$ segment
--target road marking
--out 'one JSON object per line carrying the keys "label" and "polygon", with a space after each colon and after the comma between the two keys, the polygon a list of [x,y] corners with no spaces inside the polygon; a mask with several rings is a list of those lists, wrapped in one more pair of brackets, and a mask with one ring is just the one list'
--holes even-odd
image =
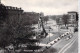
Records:
{"label": "road marking", "polygon": [[[75,41],[77,38],[74,39],[72,41],[65,45],[58,53],[61,53],[62,52],[62,53],[66,51]],[[66,47],[68,47],[66,50]],[[72,44],[71,43],[72,43]],[[70,44],[71,44],[71,45]],[[69,45],[70,45],[70,46]]]}
{"label": "road marking", "polygon": [[73,43],[69,45],[62,53],[66,53],[64,52],[68,50],[66,49],[69,49],[73,44],[75,42],[77,38],[72,42]]}

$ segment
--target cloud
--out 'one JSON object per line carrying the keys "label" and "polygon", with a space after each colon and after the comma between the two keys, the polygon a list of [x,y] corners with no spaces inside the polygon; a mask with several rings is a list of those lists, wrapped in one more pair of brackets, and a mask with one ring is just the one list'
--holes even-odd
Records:
{"label": "cloud", "polygon": [[22,9],[29,12],[29,11],[40,12],[44,12],[45,15],[49,15],[60,14],[67,13],[69,11],[79,11],[77,10],[78,8],[78,0],[2,0],[2,4],[3,3],[6,5],[11,6],[22,7]]}

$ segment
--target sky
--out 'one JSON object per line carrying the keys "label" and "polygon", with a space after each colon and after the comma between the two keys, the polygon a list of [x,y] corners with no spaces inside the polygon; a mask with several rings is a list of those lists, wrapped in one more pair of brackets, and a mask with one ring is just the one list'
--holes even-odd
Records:
{"label": "sky", "polygon": [[20,7],[26,12],[37,12],[38,13],[43,12],[45,16],[46,15],[58,15],[65,14],[70,11],[77,11],[78,13],[78,0],[2,0],[1,2],[5,5],[7,6]]}

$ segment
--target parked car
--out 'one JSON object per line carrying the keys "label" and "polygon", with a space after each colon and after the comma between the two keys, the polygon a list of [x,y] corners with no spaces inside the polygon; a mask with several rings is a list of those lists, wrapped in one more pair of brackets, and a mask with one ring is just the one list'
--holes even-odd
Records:
{"label": "parked car", "polygon": [[59,40],[62,38],[58,37],[58,41]]}
{"label": "parked car", "polygon": [[72,38],[72,36],[68,36],[66,39],[68,40]]}
{"label": "parked car", "polygon": [[70,32],[66,32],[65,35],[68,35],[69,33]]}

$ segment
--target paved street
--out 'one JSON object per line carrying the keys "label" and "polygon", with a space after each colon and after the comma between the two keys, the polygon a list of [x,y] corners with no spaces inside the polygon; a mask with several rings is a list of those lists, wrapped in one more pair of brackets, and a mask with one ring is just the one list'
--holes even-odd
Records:
{"label": "paved street", "polygon": [[[70,44],[72,48],[74,46],[72,45],[77,45],[77,43],[73,44],[75,41],[76,40],[77,42],[76,38],[77,40],[77,33],[76,33],[74,34],[73,34],[72,38],[68,40],[67,41],[67,36],[66,36],[59,41],[55,44],[52,46],[52,47],[56,49],[56,52],[54,53],[65,53],[66,52],[67,53],[67,51],[70,52],[69,50],[66,50],[70,47]],[[72,49],[73,51],[74,49],[75,48]],[[78,47],[74,47],[76,48]],[[77,53],[77,51],[75,52]],[[68,48],[67,49],[67,47],[68,47]],[[76,50],[77,50],[78,49],[76,49]]]}
{"label": "paved street", "polygon": [[78,53],[78,40],[77,38],[75,42],[73,42],[73,43],[68,50],[65,51],[65,53]]}

